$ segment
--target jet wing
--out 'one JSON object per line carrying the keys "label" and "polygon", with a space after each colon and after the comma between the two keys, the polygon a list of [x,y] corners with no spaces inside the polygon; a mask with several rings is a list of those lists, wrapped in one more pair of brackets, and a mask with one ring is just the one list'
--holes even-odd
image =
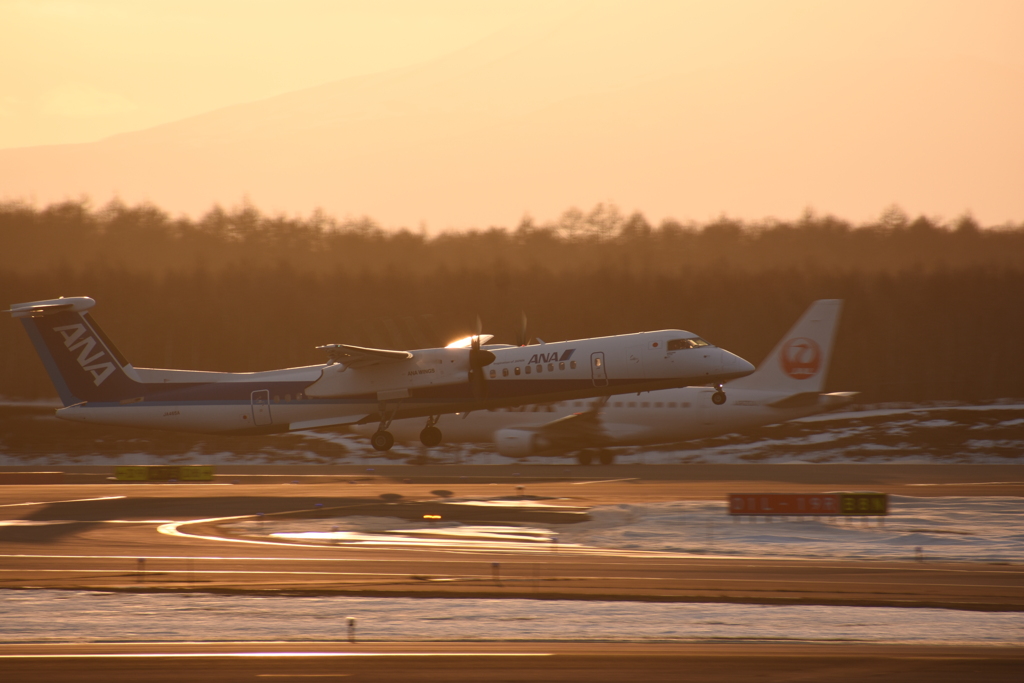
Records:
{"label": "jet wing", "polygon": [[331,344],[315,347],[319,350],[326,350],[330,359],[330,364],[340,364],[347,368],[361,368],[381,364],[399,362],[414,358],[413,353],[406,351],[367,348],[343,344]]}
{"label": "jet wing", "polygon": [[606,440],[600,414],[609,397],[605,397],[588,410],[570,415],[530,428],[553,448],[561,450],[573,450],[584,447],[599,445]]}

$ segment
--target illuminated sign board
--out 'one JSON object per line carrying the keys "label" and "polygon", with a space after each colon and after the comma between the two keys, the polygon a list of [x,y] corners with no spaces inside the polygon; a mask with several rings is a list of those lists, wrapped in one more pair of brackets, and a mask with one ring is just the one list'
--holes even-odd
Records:
{"label": "illuminated sign board", "polygon": [[737,494],[729,494],[729,514],[736,515],[863,516],[888,515],[888,505],[887,494],[872,492],[843,492],[841,493],[812,494],[757,493]]}

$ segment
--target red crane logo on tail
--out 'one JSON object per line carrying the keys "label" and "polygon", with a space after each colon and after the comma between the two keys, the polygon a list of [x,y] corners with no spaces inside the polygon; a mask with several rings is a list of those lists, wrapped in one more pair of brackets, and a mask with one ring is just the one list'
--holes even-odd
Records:
{"label": "red crane logo on tail", "polygon": [[780,357],[781,366],[784,372],[792,378],[800,380],[813,377],[820,369],[822,353],[817,343],[807,338],[796,338],[788,340],[784,345]]}

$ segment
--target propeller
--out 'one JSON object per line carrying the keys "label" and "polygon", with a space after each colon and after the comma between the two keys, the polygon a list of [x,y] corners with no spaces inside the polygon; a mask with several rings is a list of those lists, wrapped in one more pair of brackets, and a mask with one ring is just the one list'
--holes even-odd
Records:
{"label": "propeller", "polygon": [[530,340],[527,336],[527,317],[525,313],[521,311],[520,322],[519,326],[516,332],[516,345],[522,347],[529,344]]}
{"label": "propeller", "polygon": [[476,331],[471,340],[469,355],[469,380],[473,393],[474,398],[479,399],[486,397],[487,389],[484,368],[495,361],[496,357],[491,351],[481,349],[481,342],[482,322],[478,315],[476,321]]}

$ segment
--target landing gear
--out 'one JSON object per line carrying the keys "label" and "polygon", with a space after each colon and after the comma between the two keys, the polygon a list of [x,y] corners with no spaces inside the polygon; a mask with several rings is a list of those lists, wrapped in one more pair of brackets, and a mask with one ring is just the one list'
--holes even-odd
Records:
{"label": "landing gear", "polygon": [[387,430],[393,420],[398,408],[397,403],[391,403],[381,402],[380,409],[381,421],[377,430],[371,437],[371,444],[374,449],[378,451],[387,451],[391,449],[394,444],[394,437]]}
{"label": "landing gear", "polygon": [[598,455],[599,461],[602,465],[610,465],[614,464],[615,454],[612,452],[604,450],[601,450]]}
{"label": "landing gear", "polygon": [[437,427],[429,426],[423,429],[420,434],[420,440],[423,445],[429,448],[437,446],[442,442],[442,432]]}
{"label": "landing gear", "polygon": [[435,426],[440,418],[440,414],[435,416],[430,416],[425,427],[420,433],[420,440],[423,445],[429,448],[438,446],[442,440],[442,432]]}
{"label": "landing gear", "polygon": [[716,405],[722,405],[726,403],[727,397],[725,393],[721,384],[715,384],[716,392],[712,396],[712,402]]}
{"label": "landing gear", "polygon": [[576,457],[579,464],[586,466],[592,464],[593,454],[589,450],[585,450],[578,453]]}
{"label": "landing gear", "polygon": [[394,444],[394,437],[387,430],[380,429],[372,435],[370,440],[373,448],[378,451],[387,451],[391,449]]}

